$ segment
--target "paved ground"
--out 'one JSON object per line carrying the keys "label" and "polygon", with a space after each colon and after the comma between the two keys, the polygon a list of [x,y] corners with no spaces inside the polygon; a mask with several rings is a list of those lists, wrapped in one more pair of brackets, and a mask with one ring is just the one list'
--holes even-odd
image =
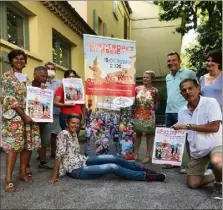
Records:
{"label": "paved ground", "polygon": [[[34,182],[30,184],[24,183],[20,181],[16,181],[17,192],[13,193],[4,193],[5,158],[4,153],[0,153],[1,163],[1,209],[222,209],[222,202],[211,199],[211,185],[210,185],[198,190],[194,190],[188,189],[185,185],[185,180],[186,176],[178,174],[179,169],[164,170],[158,165],[150,165],[150,168],[165,172],[167,176],[166,182],[162,183],[155,182],[151,183],[143,182],[121,180],[113,175],[104,177],[100,179],[84,181],[80,180],[74,180],[67,177],[61,178],[59,182],[54,185],[48,185],[47,181],[48,181],[52,173],[48,171],[38,171],[37,169],[36,154],[33,154],[32,162],[31,166],[32,166]],[[18,171],[18,163],[17,161],[14,177]],[[144,141],[141,147],[143,158],[143,148],[145,144]]]}

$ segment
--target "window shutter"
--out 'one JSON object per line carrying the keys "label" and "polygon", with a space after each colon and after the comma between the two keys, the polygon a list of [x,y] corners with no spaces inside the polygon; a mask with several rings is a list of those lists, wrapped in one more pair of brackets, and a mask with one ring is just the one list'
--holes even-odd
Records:
{"label": "window shutter", "polygon": [[106,23],[103,23],[103,36],[107,36],[107,27]]}
{"label": "window shutter", "polygon": [[96,9],[94,9],[93,12],[93,19],[94,23],[93,24],[95,33],[98,34],[98,17]]}

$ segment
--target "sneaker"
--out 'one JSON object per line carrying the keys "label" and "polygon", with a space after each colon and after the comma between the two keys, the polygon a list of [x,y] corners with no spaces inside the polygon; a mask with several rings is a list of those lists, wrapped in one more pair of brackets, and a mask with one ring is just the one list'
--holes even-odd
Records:
{"label": "sneaker", "polygon": [[207,169],[205,173],[203,174],[206,176],[214,174],[213,173],[212,169]]}
{"label": "sneaker", "polygon": [[166,176],[166,175],[162,173],[157,173],[159,174],[147,174],[147,181],[158,181],[163,182],[165,180]]}
{"label": "sneaker", "polygon": [[179,173],[182,174],[187,174],[187,169],[183,168],[182,168]]}
{"label": "sneaker", "polygon": [[213,199],[222,200],[222,184],[216,183],[215,183],[213,187],[213,191],[212,196]]}
{"label": "sneaker", "polygon": [[48,165],[47,163],[43,164],[39,164],[38,166],[38,169],[42,169],[51,170],[53,169],[53,167]]}

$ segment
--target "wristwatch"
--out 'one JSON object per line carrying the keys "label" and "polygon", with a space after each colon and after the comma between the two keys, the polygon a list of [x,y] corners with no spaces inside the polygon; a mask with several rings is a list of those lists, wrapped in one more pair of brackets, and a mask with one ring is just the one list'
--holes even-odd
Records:
{"label": "wristwatch", "polygon": [[186,124],[186,126],[187,130],[191,130],[192,125],[190,124]]}

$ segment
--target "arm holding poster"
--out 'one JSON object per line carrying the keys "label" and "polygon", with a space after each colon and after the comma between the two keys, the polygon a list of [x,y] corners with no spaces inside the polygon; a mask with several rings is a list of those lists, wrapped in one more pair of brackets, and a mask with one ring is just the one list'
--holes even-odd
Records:
{"label": "arm holding poster", "polygon": [[78,78],[66,78],[64,79],[63,80],[64,99],[64,103],[67,104],[74,104],[72,103],[79,104],[85,104],[85,96],[83,84],[82,79]]}
{"label": "arm holding poster", "polygon": [[184,148],[186,136],[186,131],[182,130],[177,131],[173,129],[169,128],[161,128],[157,127],[156,129],[154,146],[153,150],[153,154],[152,163],[159,164],[169,164],[177,166],[181,166]]}

